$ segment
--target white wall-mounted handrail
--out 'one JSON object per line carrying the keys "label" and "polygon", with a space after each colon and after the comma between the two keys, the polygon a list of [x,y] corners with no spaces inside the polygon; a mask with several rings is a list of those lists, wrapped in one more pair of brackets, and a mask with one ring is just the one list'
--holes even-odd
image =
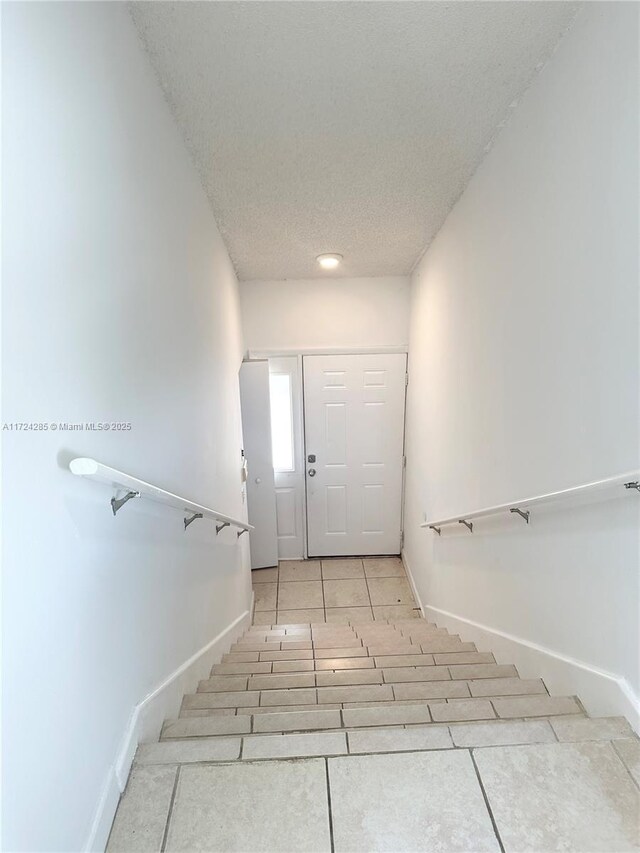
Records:
{"label": "white wall-mounted handrail", "polygon": [[640,492],[640,471],[637,470],[623,474],[553,492],[472,511],[445,518],[426,520],[419,526],[426,528],[430,528],[439,534],[442,527],[451,524],[464,524],[472,533],[473,529],[473,520],[506,512],[516,514],[522,518],[528,523],[531,509],[542,504],[568,501],[592,493],[617,489],[636,490]]}
{"label": "white wall-mounted handrail", "polygon": [[183,520],[185,528],[197,518],[209,518],[219,523],[216,527],[217,533],[228,525],[239,529],[238,537],[247,531],[254,529],[252,525],[162,489],[90,458],[75,458],[69,464],[69,469],[73,474],[104,483],[116,489],[125,489],[128,493],[117,500],[115,496],[111,498],[111,506],[114,515],[129,499],[136,497],[144,498],[176,508],[193,514],[191,518]]}

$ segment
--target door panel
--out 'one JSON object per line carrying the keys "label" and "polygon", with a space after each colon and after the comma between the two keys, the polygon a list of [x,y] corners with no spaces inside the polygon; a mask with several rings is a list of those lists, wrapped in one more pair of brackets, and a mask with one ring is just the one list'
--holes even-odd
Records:
{"label": "door panel", "polygon": [[384,487],[379,484],[375,485],[365,485],[363,491],[363,531],[366,533],[382,533],[384,526]]}
{"label": "door panel", "polygon": [[406,358],[405,354],[307,356],[303,357],[308,556],[339,556],[377,554],[396,554],[400,552]]}
{"label": "door panel", "polygon": [[266,361],[243,362],[240,371],[240,391],[244,450],[248,468],[247,489],[247,502],[249,522],[256,527],[250,533],[251,569],[278,565],[278,547],[276,519],[276,497],[272,457],[269,380],[269,367]]}
{"label": "door panel", "polygon": [[276,488],[277,534],[279,538],[284,538],[295,537],[297,534],[295,498],[295,489],[287,487]]}

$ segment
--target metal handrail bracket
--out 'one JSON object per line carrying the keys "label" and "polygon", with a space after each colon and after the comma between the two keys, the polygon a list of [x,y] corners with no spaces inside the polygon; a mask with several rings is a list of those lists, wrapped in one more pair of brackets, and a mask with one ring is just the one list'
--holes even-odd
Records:
{"label": "metal handrail bracket", "polygon": [[232,517],[174,494],[166,490],[103,464],[91,458],[79,457],[69,462],[69,470],[75,475],[101,482],[118,491],[125,489],[127,494],[120,498],[113,496],[109,502],[114,515],[130,500],[135,497],[152,501],[170,506],[184,512],[192,513],[191,518],[184,518],[184,530],[195,520],[201,518],[208,518],[217,522],[216,533],[227,526],[233,526],[244,532],[254,529],[248,522]]}

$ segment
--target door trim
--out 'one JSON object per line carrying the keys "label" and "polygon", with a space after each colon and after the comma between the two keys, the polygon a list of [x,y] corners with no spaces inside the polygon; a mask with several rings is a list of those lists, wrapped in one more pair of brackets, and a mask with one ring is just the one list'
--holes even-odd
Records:
{"label": "door trim", "polygon": [[289,348],[273,348],[254,350],[248,350],[247,356],[248,360],[261,360],[276,357],[314,355],[353,355],[360,354],[364,355],[377,354],[408,354],[409,350],[408,344],[394,346],[372,347],[347,347]]}

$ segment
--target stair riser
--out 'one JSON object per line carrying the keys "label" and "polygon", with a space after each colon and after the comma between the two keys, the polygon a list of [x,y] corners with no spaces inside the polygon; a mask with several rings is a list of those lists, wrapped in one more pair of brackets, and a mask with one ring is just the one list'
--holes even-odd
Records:
{"label": "stair riser", "polygon": [[247,634],[236,641],[238,646],[261,643],[289,643],[304,642],[312,640],[318,643],[334,637],[342,637],[349,642],[355,637],[369,640],[374,639],[383,641],[392,640],[404,640],[408,642],[414,637],[429,639],[435,637],[446,637],[457,636],[448,632],[446,628],[438,628],[434,626],[424,627],[420,626],[416,628],[386,631],[369,631],[358,629],[347,631],[338,631],[333,628],[329,628],[324,631],[317,630],[307,631],[302,630],[289,633],[284,633],[280,631],[252,632]]}
{"label": "stair riser", "polygon": [[[448,667],[432,665],[414,668],[403,667],[386,669],[371,667],[346,671],[322,670],[296,674],[286,673],[256,673],[243,676],[229,676],[228,684],[225,676],[215,676],[199,683],[197,695],[208,693],[216,694],[208,706],[199,699],[194,707],[220,707],[241,706],[247,704],[245,696],[238,702],[231,701],[240,693],[269,693],[273,691],[288,692],[289,698],[276,704],[303,703],[311,700],[306,698],[299,701],[295,697],[310,696],[309,691],[317,688],[319,697],[326,694],[328,690],[341,687],[360,694],[366,685],[373,693],[388,692],[392,685],[396,685],[396,698],[411,698],[411,694],[428,688],[422,686],[433,682],[468,681],[479,679],[486,682],[509,677],[509,683],[516,693],[517,670],[512,666],[479,665],[478,669],[459,667]],[[464,677],[456,677],[460,670],[465,670]],[[491,687],[486,687],[486,694],[491,693]],[[377,698],[372,695],[371,702]]]}
{"label": "stair riser", "polygon": [[318,649],[325,649],[335,647],[366,647],[371,656],[391,654],[409,654],[420,653],[421,646],[428,646],[428,653],[465,652],[476,651],[475,643],[463,642],[457,637],[451,635],[442,637],[431,637],[420,641],[412,642],[407,638],[400,637],[393,641],[380,638],[363,638],[361,643],[354,638],[349,642],[315,642],[311,641],[297,642],[274,642],[235,644],[230,647],[228,655],[243,655],[245,660],[259,660],[260,653],[307,651]]}
{"label": "stair riser", "polygon": [[176,738],[207,737],[267,730],[281,732],[292,730],[300,731],[319,728],[329,728],[440,723],[503,719],[519,719],[584,714],[579,702],[570,697],[531,696],[526,697],[487,699],[467,698],[429,701],[418,704],[395,705],[337,710],[324,709],[320,706],[295,713],[270,713],[266,708],[263,715],[248,714],[231,717],[213,717],[186,718],[166,723],[163,732],[163,738]]}
{"label": "stair riser", "polygon": [[476,697],[546,693],[544,683],[539,679],[526,679],[512,678],[468,680],[452,680],[445,677],[433,677],[434,673],[438,674],[438,669],[374,669],[316,672],[293,674],[288,673],[244,676],[215,676],[199,683],[197,693],[235,693],[243,691],[262,691],[278,689],[341,687],[390,684],[395,685],[405,684],[422,685],[406,688],[398,688],[399,692],[426,691],[430,699],[444,689],[447,699],[451,695],[448,690],[458,690],[461,685],[468,685],[472,696]]}

